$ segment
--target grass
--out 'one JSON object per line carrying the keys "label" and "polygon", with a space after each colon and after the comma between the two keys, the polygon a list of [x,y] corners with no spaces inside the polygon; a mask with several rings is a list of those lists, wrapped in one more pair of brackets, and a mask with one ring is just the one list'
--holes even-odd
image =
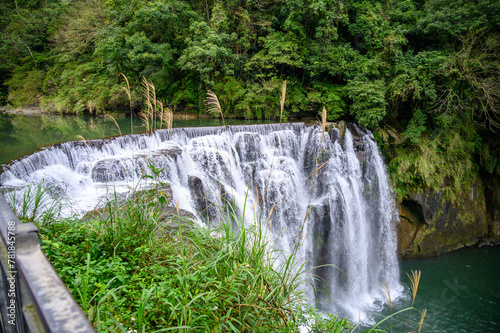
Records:
{"label": "grass", "polygon": [[[161,220],[162,207],[170,204],[162,193],[160,184],[154,188],[136,193],[124,202],[116,196],[102,208],[82,219],[61,219],[51,213],[34,215],[26,210],[18,212],[22,221],[34,221],[38,226],[43,250],[98,332],[162,332],[166,331],[257,332],[297,332],[300,326],[308,323],[312,327],[334,329],[338,332],[348,331],[348,321],[331,316],[321,316],[308,306],[298,288],[304,276],[291,255],[282,265],[276,265],[277,254],[271,250],[260,224],[247,228],[229,204],[223,209],[230,213],[217,229],[199,228],[177,216],[170,216],[165,220]],[[32,190],[27,191],[22,206],[30,207],[40,202],[44,192],[41,184]],[[176,221],[180,228],[168,228]],[[238,227],[234,227],[234,220],[238,221]],[[153,178],[158,171],[152,170]]]}
{"label": "grass", "polygon": [[[220,228],[215,230],[193,227],[174,229],[164,228],[160,238],[157,233],[162,223],[156,219],[157,209],[156,196],[142,196],[131,204],[119,207],[110,204],[99,218],[80,221],[68,219],[49,221],[39,225],[42,242],[42,248],[95,327],[100,332],[160,332],[168,330],[182,331],[241,332],[296,332],[311,313],[318,316],[305,302],[298,290],[303,275],[290,270],[294,266],[292,256],[281,266],[274,268],[273,253],[269,251],[262,229],[255,227],[246,230],[242,225],[237,232],[230,222],[221,224]],[[314,325],[333,328],[340,332],[347,331],[348,321],[330,317],[318,317]],[[147,217],[142,225],[128,216]],[[123,216],[123,220],[118,222],[119,216]],[[112,233],[115,238],[109,240]]]}
{"label": "grass", "polygon": [[[173,215],[162,221],[160,212],[162,207],[169,204],[161,193],[161,187],[138,193],[124,203],[116,198],[98,212],[82,220],[57,218],[53,213],[33,219],[30,214],[21,219],[35,221],[38,226],[43,250],[98,332],[161,332],[170,331],[193,332],[199,331],[216,332],[297,332],[306,325],[311,332],[351,332],[355,330],[347,320],[319,312],[308,305],[299,288],[308,276],[291,254],[281,265],[276,265],[277,253],[273,251],[259,222],[247,227],[229,203],[224,209],[230,213],[218,228],[212,230],[197,227],[178,216]],[[391,318],[414,308],[410,307],[393,314],[365,332],[387,332],[376,327]],[[416,295],[420,274],[414,271],[410,277],[413,299]],[[421,315],[419,333],[425,316],[425,310]],[[176,221],[180,228],[169,228]],[[27,200],[37,200],[31,193]],[[239,225],[234,228],[235,219]]]}

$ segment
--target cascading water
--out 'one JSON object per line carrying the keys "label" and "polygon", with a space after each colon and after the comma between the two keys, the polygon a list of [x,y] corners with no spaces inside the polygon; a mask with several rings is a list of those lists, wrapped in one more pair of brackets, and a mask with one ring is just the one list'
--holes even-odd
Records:
{"label": "cascading water", "polygon": [[[301,243],[296,256],[321,279],[310,280],[316,291],[311,288],[305,288],[309,298],[320,309],[349,317],[352,321],[365,320],[367,311],[382,299],[381,284],[387,280],[393,299],[402,291],[399,281],[399,269],[396,255],[395,206],[389,183],[381,157],[371,134],[350,124],[342,135],[336,129],[323,134],[320,127],[301,124],[262,125],[159,130],[154,133],[83,142],[67,142],[49,147],[4,167],[4,171],[0,176],[0,185],[7,189],[16,188],[15,195],[21,196],[29,184],[43,181],[59,199],[64,198],[69,204],[64,214],[83,214],[103,204],[111,194],[126,196],[130,189],[142,185],[148,186],[141,177],[151,172],[151,164],[159,171],[159,180],[168,184],[172,194],[171,204],[177,203],[179,208],[196,214],[200,223],[214,223],[220,219],[224,200],[232,201],[237,212],[246,212],[245,221],[251,221],[256,215],[260,216],[273,241],[285,253]],[[251,211],[258,208],[258,215]]]}

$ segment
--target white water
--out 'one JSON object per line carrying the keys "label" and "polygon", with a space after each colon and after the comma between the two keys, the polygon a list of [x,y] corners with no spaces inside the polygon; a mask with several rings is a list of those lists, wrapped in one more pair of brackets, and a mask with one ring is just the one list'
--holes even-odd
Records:
{"label": "white water", "polygon": [[286,253],[299,243],[298,259],[306,263],[307,268],[322,266],[311,271],[322,279],[310,281],[316,288],[316,299],[311,288],[304,287],[309,298],[318,308],[347,317],[354,321],[370,321],[369,311],[378,308],[383,300],[381,286],[384,281],[388,282],[393,300],[402,290],[396,253],[395,206],[388,178],[377,147],[371,136],[351,124],[342,139],[335,129],[331,136],[327,133],[322,137],[321,128],[300,124],[281,124],[206,128],[190,128],[158,131],[151,135],[126,136],[105,141],[69,142],[46,148],[6,167],[0,177],[0,185],[7,188],[16,188],[16,195],[22,196],[26,185],[44,180],[44,184],[51,187],[59,198],[70,202],[63,214],[82,214],[103,204],[115,191],[123,196],[138,185],[146,183],[140,179],[144,173],[151,174],[150,165],[162,170],[159,174],[160,180],[170,184],[173,194],[172,204],[177,201],[180,208],[194,213],[201,223],[214,223],[220,219],[221,194],[226,193],[225,198],[234,202],[237,212],[246,212],[245,221],[251,221],[258,215],[269,230],[273,242]]}

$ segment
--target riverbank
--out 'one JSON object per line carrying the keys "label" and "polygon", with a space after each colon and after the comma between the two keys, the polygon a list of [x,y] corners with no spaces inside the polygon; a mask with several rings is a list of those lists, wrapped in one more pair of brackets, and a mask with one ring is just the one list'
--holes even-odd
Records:
{"label": "riverbank", "polygon": [[12,114],[23,115],[35,115],[39,116],[40,115],[47,114],[48,112],[42,108],[37,106],[31,107],[12,108],[7,106],[0,106],[0,113]]}
{"label": "riverbank", "polygon": [[[18,115],[34,116],[49,115],[60,115],[63,114],[54,110],[43,108],[39,106],[27,106],[15,108],[9,106],[0,106],[0,113]],[[173,120],[184,120],[207,119],[211,119],[214,117],[210,114],[184,111],[177,111],[173,113]],[[109,112],[114,117],[129,117],[129,115],[122,113],[118,114],[115,112]],[[95,115],[95,117],[104,117],[104,115]],[[83,116],[81,115],[69,115],[72,116]]]}

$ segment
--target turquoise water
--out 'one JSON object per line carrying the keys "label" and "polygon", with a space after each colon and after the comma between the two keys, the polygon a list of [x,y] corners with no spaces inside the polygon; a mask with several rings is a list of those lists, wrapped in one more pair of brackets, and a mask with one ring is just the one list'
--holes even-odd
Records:
{"label": "turquoise water", "polygon": [[[406,289],[409,290],[409,280],[405,273],[411,274],[411,270],[421,270],[421,277],[414,306],[419,310],[428,309],[421,332],[458,333],[496,333],[500,332],[500,247],[485,247],[464,249],[435,258],[403,261],[401,267],[401,279],[406,285]],[[394,325],[393,332],[404,332],[409,314],[409,310],[402,314],[394,317],[392,323]],[[411,306],[411,299],[408,291],[406,297],[393,304],[393,313]],[[414,310],[411,319],[408,331],[418,332],[418,326],[420,314]],[[382,314],[376,315],[376,320],[380,321],[390,313],[387,306]],[[390,326],[390,319],[380,326],[386,328]]]}
{"label": "turquoise water", "polygon": [[[31,153],[38,148],[47,145],[68,141],[78,140],[82,137],[86,140],[106,138],[112,136],[131,133],[131,122],[129,117],[115,117],[116,125],[113,120],[104,117],[86,116],[40,115],[17,115],[0,113],[0,166],[10,161]],[[215,126],[222,125],[221,119],[197,119],[193,120],[173,120],[173,127]],[[251,121],[230,119],[225,121],[226,125],[268,123],[271,121],[252,120]],[[140,133],[145,131],[140,118],[133,118],[133,133]]]}

